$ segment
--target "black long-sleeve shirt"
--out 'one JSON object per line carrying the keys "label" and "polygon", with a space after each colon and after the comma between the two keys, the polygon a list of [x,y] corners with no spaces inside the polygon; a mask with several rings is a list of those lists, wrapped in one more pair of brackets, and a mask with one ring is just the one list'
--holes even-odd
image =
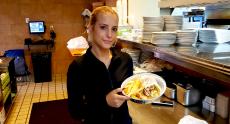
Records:
{"label": "black long-sleeve shirt", "polygon": [[112,90],[120,87],[122,82],[127,78],[133,74],[133,65],[131,57],[126,53],[113,49],[111,49],[113,57],[112,56],[111,62],[108,69],[106,68],[105,64],[96,58],[92,53],[89,48],[85,54],[72,62],[69,67],[67,75],[68,104],[70,114],[77,119],[84,119],[86,124],[98,124],[96,123],[105,124],[132,124],[131,119],[128,112],[127,101],[122,106],[118,108],[109,107],[106,101],[106,95]]}

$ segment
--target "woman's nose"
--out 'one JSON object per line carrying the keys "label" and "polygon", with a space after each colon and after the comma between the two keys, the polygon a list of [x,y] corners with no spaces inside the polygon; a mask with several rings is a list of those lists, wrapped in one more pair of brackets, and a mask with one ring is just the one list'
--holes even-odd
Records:
{"label": "woman's nose", "polygon": [[110,37],[112,37],[112,31],[110,30],[107,31],[107,36]]}

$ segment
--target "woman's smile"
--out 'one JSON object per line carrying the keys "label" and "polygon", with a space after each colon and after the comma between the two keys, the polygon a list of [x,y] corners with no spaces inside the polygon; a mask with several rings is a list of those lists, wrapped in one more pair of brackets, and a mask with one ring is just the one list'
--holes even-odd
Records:
{"label": "woman's smile", "polygon": [[114,42],[111,40],[104,40],[102,41],[106,44],[112,44]]}

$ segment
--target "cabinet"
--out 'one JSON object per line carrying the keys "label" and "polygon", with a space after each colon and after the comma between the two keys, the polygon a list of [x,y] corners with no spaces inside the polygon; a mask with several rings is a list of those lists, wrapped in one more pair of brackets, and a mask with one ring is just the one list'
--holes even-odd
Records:
{"label": "cabinet", "polygon": [[189,0],[191,1],[187,0],[161,0],[160,2],[159,0],[159,4],[158,2],[160,8],[169,8],[180,7],[195,6],[204,6],[212,4],[212,5],[215,4],[223,4],[230,3],[230,1],[228,0]]}

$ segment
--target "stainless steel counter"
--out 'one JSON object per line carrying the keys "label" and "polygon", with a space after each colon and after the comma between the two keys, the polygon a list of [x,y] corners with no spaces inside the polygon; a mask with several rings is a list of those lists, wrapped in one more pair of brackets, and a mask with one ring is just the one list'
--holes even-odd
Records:
{"label": "stainless steel counter", "polygon": [[175,45],[167,47],[163,47],[157,46],[150,44],[143,43],[130,39],[124,39],[120,38],[119,40],[122,47],[132,47],[139,48],[146,51],[150,51],[154,53],[154,56],[163,60],[170,62],[174,64],[202,75],[203,76],[214,81],[219,82],[225,85],[230,87],[230,43],[220,44],[209,44],[199,43],[194,46],[177,46]]}
{"label": "stainless steel counter", "polygon": [[210,124],[228,124],[228,120],[227,119],[223,119],[216,115],[212,112],[210,112],[204,109],[203,110],[196,106],[192,107],[185,107],[178,103],[174,103],[176,104],[172,107],[159,106],[148,104],[138,104],[130,101],[128,102],[129,110],[130,114],[133,119],[134,123],[132,124],[179,124],[177,123],[181,120],[180,119],[187,115],[190,115],[196,118],[201,119],[206,121]]}

